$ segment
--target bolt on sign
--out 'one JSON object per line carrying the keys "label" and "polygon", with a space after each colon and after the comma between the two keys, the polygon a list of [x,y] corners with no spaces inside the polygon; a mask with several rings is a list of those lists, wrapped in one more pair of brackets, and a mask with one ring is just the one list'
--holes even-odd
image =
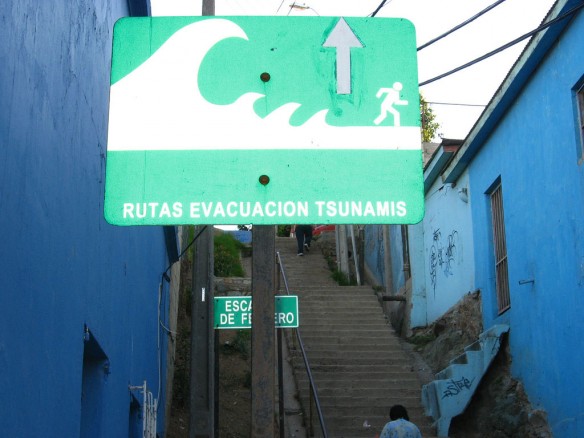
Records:
{"label": "bolt on sign", "polygon": [[107,154],[105,216],[112,225],[235,224],[349,223],[403,224],[420,222],[424,215],[422,159],[415,31],[409,20],[387,18],[283,17],[149,17],[120,19],[114,27]]}
{"label": "bolt on sign", "polygon": [[[242,296],[238,297],[214,297],[214,327],[217,329],[243,329],[252,327],[252,297],[248,296]],[[296,328],[299,326],[298,313],[298,296],[275,296],[275,309],[274,320],[276,328]]]}

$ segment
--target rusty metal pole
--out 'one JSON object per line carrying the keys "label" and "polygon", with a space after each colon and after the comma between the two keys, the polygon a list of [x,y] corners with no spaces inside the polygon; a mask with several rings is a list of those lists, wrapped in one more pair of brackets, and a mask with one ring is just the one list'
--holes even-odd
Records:
{"label": "rusty metal pole", "polygon": [[253,226],[252,247],[253,251],[252,268],[252,301],[253,305],[252,320],[252,353],[251,357],[252,417],[252,426],[251,435],[255,438],[273,438],[275,431],[275,326],[274,318],[275,274],[275,227],[270,225]]}

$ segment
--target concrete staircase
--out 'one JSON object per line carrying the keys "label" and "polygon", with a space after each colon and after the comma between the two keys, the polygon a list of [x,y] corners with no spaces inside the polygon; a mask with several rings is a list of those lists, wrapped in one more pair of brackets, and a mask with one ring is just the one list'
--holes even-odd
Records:
{"label": "concrete staircase", "polygon": [[509,331],[509,326],[502,324],[494,326],[482,333],[477,341],[465,348],[465,352],[450,362],[448,367],[436,374],[436,379],[423,387],[422,394],[423,403],[427,414],[434,418],[439,437],[447,437],[451,419],[464,412],[480,382],[500,348],[500,337]]}
{"label": "concrete staircase", "polygon": [[[399,339],[385,318],[374,291],[368,286],[339,286],[331,277],[331,273],[319,249],[314,244],[312,251],[301,257],[296,256],[296,240],[292,238],[277,238],[276,247],[282,259],[291,294],[299,296],[299,313],[300,331],[318,391],[329,437],[339,438],[360,437],[372,438],[381,432],[384,425],[389,419],[389,408],[394,404],[403,404],[408,410],[411,420],[418,425],[424,437],[434,436],[435,432],[431,426],[430,419],[425,416],[421,401],[421,387],[410,356],[402,349]],[[301,401],[308,422],[309,400],[309,385],[302,357],[292,340],[288,330],[290,354]],[[321,436],[317,416],[313,422],[315,436]]]}

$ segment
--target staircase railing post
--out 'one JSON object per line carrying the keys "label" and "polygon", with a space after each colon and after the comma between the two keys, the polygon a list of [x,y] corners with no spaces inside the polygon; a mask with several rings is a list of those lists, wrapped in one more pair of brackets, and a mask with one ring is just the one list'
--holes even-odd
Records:
{"label": "staircase railing post", "polygon": [[313,417],[313,410],[314,398],[312,390],[312,388],[309,382],[309,389],[308,387],[309,395],[309,436],[314,436]]}

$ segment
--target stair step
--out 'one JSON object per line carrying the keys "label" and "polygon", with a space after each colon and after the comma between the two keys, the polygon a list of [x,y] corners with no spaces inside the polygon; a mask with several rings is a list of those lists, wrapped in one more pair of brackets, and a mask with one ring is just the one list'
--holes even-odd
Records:
{"label": "stair step", "polygon": [[390,336],[392,334],[384,319],[370,320],[367,322],[361,322],[358,317],[354,316],[339,319],[337,314],[323,313],[318,315],[311,315],[305,318],[302,312],[302,309],[299,309],[300,315],[298,316],[303,318],[302,322],[306,323],[305,331],[309,328],[318,328],[324,326],[329,326],[334,325],[339,326],[339,330],[344,334],[348,334],[352,333],[361,334],[364,332],[376,332],[381,336]]}
{"label": "stair step", "polygon": [[341,323],[347,320],[353,320],[360,325],[369,322],[376,322],[380,324],[384,324],[385,319],[383,315],[380,311],[377,306],[354,308],[356,307],[348,305],[338,306],[332,306],[319,308],[314,306],[308,306],[300,298],[299,303],[299,312],[304,316],[311,319],[323,321],[328,320],[328,322]]}
{"label": "stair step", "polygon": [[[342,349],[335,348],[335,346],[325,345],[320,348],[309,347],[305,347],[305,351],[310,355],[316,353],[333,357],[337,356],[342,357],[349,355],[361,355],[378,354],[384,356],[389,356],[401,353],[399,345],[390,346],[381,351],[376,346],[368,344],[356,344],[351,346],[346,346]],[[290,354],[294,357],[299,356],[300,358],[301,354],[298,350],[292,350]]]}
{"label": "stair step", "polygon": [[[369,414],[366,412],[354,413],[349,410],[346,414],[344,411],[335,411],[332,409],[323,408],[325,416],[328,415],[335,415],[335,421],[333,430],[336,429],[343,433],[350,429],[358,433],[364,430],[363,425],[365,421],[371,426],[370,430],[372,430],[376,433],[380,433],[383,427],[389,421],[389,414],[388,416],[389,407],[387,407],[385,415]],[[417,424],[422,424],[422,429],[425,422],[422,416],[410,416],[411,421]],[[336,438],[340,435],[330,434],[331,430],[330,429],[328,434]],[[422,432],[424,437],[428,435]]]}
{"label": "stair step", "polygon": [[[319,378],[317,383],[325,385],[335,385],[347,387],[358,385],[365,387],[373,387],[376,385],[385,385],[389,387],[410,384],[417,384],[417,377],[411,371],[401,372],[378,372],[378,373],[366,371],[360,372],[352,372],[336,373],[333,375],[328,375],[315,373],[314,376]],[[308,378],[306,373],[298,373],[296,378],[299,383],[308,382]]]}
{"label": "stair step", "polygon": [[[402,364],[384,365],[370,365],[372,366],[364,365],[327,365],[311,364],[311,369],[314,374],[319,372],[334,373],[339,373],[355,371],[366,372],[368,369],[372,372],[386,372],[388,373],[397,370],[401,372],[406,372],[412,369],[410,365],[406,363]],[[303,369],[303,366],[298,367]]]}
{"label": "stair step", "polygon": [[363,388],[365,387],[350,388],[330,387],[321,383],[318,387],[320,402],[326,402],[328,397],[332,399],[331,403],[337,406],[342,405],[345,398],[350,398],[355,400],[355,407],[359,406],[358,401],[363,399],[367,407],[371,408],[370,404],[371,400],[384,400],[393,396],[393,398],[405,399],[405,398],[418,400],[420,397],[420,393],[417,389],[411,388],[393,388],[391,389],[379,387],[375,388]]}
{"label": "stair step", "polygon": [[356,329],[352,330],[342,327],[337,330],[331,330],[330,327],[306,327],[301,331],[301,335],[304,341],[309,340],[314,341],[329,342],[337,344],[350,344],[354,342],[364,343],[365,342],[377,345],[381,343],[386,346],[395,345],[393,341],[383,338],[390,335],[386,330],[375,328]]}
{"label": "stair step", "polygon": [[[317,387],[325,386],[330,387],[350,387],[358,385],[361,387],[368,388],[374,385],[372,382],[359,380],[359,376],[351,377],[330,377],[326,376],[321,373],[316,372],[313,376],[316,383]],[[379,380],[374,384],[380,387],[391,389],[396,389],[412,387],[417,388],[417,378],[406,372],[400,373],[395,372],[393,373],[384,373],[392,376],[384,380]],[[297,382],[304,387],[308,387],[308,378],[302,376],[302,370],[298,370],[297,375]],[[394,379],[393,376],[402,376],[404,377],[398,380]]]}
{"label": "stair step", "polygon": [[355,330],[356,327],[367,327],[376,326],[385,330],[391,330],[385,318],[381,314],[369,313],[363,310],[355,311],[349,309],[342,311],[330,311],[326,310],[320,311],[313,308],[307,309],[304,304],[299,304],[299,318],[302,317],[302,323],[309,325],[321,325],[328,324],[337,325],[341,328],[344,327],[348,330]]}
{"label": "stair step", "polygon": [[316,285],[308,284],[300,285],[296,286],[303,289],[300,289],[308,294],[328,294],[351,295],[370,295],[376,299],[376,296],[373,289],[369,286],[340,286],[336,284],[333,279],[333,282],[329,284],[328,282],[323,285]]}
{"label": "stair step", "polygon": [[349,357],[342,359],[335,358],[317,357],[308,355],[311,367],[321,367],[328,366],[336,370],[341,367],[362,366],[370,366],[371,368],[378,367],[402,366],[406,367],[411,367],[409,361],[403,358],[371,358]]}
{"label": "stair step", "polygon": [[[341,390],[340,396],[343,390],[355,396],[372,394],[377,397],[403,397],[405,394],[411,398],[420,399],[419,391],[415,387],[415,382],[409,381],[392,383],[384,382],[378,382],[376,385],[359,383],[359,388],[353,388],[346,386],[349,383],[344,381],[345,385],[332,382],[331,383],[319,382],[317,387],[320,395],[324,396],[333,394],[338,395]],[[308,385],[308,380],[299,380],[297,385]]]}
{"label": "stair step", "polygon": [[389,328],[383,318],[373,318],[366,321],[362,321],[356,316],[350,315],[344,316],[336,314],[334,320],[323,318],[323,314],[312,313],[308,315],[300,310],[299,318],[302,317],[302,326],[305,330],[314,328],[325,327],[332,327],[337,328],[340,330],[354,330],[353,325],[357,325],[361,328],[383,328],[386,332]]}
{"label": "stair step", "polygon": [[[407,406],[412,406],[420,404],[420,398],[396,395],[392,397],[373,397],[370,402],[366,397],[356,398],[358,397],[349,398],[335,402],[334,398],[324,397],[319,397],[320,405],[323,412],[330,415],[334,413],[335,418],[339,418],[346,417],[350,419],[366,418],[371,420],[377,418],[381,426],[388,421],[390,407],[395,404],[403,404]],[[301,403],[308,403],[308,400],[301,397]],[[422,413],[418,418],[422,418],[423,411],[419,411]],[[412,411],[411,407],[407,412]],[[355,424],[362,424],[363,420],[361,422]],[[354,403],[350,403],[353,399]]]}
{"label": "stair step", "polygon": [[336,336],[333,334],[325,335],[327,334],[314,334],[302,332],[302,338],[305,345],[318,345],[322,344],[327,345],[332,345],[345,346],[353,344],[358,344],[366,341],[368,344],[372,344],[378,347],[390,347],[395,344],[388,340],[376,337],[366,336]]}

